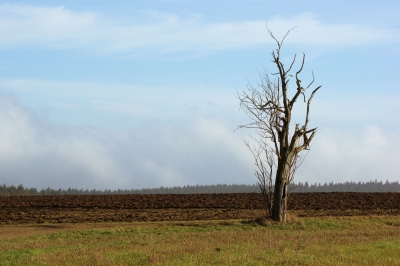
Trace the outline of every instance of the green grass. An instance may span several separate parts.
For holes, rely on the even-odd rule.
[[[156,223],[123,223],[101,229],[84,229],[72,231],[64,231],[28,237],[0,240],[0,265],[400,265],[400,216],[391,217],[358,217],[304,218],[288,224],[269,223],[264,226],[251,222],[231,221],[218,222]]]

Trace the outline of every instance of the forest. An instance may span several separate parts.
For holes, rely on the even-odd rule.
[[[21,184],[17,186],[3,184],[0,188],[0,196],[44,195],[104,195],[127,194],[197,194],[220,193],[259,193],[260,190],[257,184],[248,185],[244,184],[228,184],[206,185],[163,187],[153,188],[131,189],[106,190],[67,188],[69,189],[61,189],[43,188],[39,190],[36,188],[29,188],[25,187]],[[374,180],[376,181],[362,182],[326,183],[322,184],[318,183],[310,184],[308,182],[302,183],[295,183],[290,186],[290,193],[315,192],[400,192],[400,185],[398,181],[394,182],[385,181],[385,182]]]

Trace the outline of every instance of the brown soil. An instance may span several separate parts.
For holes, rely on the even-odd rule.
[[[157,221],[183,221],[206,220],[252,219],[265,213],[263,209],[264,204],[261,194],[251,193],[242,193],[238,194],[194,194],[134,195],[91,195],[69,196],[28,196],[0,197],[0,224],[65,223],[108,222]],[[292,193],[289,198],[288,211],[300,217],[309,216],[344,216],[367,215],[400,215],[400,193]]]

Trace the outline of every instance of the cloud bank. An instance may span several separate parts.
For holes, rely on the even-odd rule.
[[[392,131],[385,130],[374,125],[369,125],[352,133],[332,128],[323,130],[317,133],[316,138],[313,142],[311,151],[301,168],[299,168],[299,174],[302,180],[308,180],[309,183],[324,183],[320,180],[328,180],[336,182],[382,180],[396,181],[400,180],[400,166],[398,159],[397,151],[400,147],[400,136]]]
[[[252,184],[256,182],[253,172],[253,163],[249,150],[248,152],[240,139],[250,132],[232,132],[235,126],[221,119],[209,119],[202,117],[193,117],[180,123],[148,124],[136,130],[113,132],[85,127],[77,127],[55,126],[38,118],[19,104],[15,99],[2,95],[0,99],[0,122],[2,126],[0,133],[0,172],[2,183],[41,188],[69,188],[124,189],[194,184],[241,183]],[[353,133],[331,128],[326,128],[318,132],[306,160],[298,172],[297,181],[315,183],[353,181],[385,180],[394,181],[399,180],[400,165],[397,161],[400,142],[399,135],[373,125],[369,125],[358,131]]]
[[[209,22],[197,14],[186,17],[155,11],[138,11],[129,18],[117,18],[93,12],[72,10],[62,6],[50,7],[3,4],[0,8],[0,35],[3,36],[0,41],[0,47],[4,49],[19,47],[31,47],[57,49],[83,49],[103,53],[127,53],[132,55],[172,53],[181,52],[201,53],[237,49],[241,49],[273,42],[266,32],[265,20],[243,21]],[[303,13],[291,18],[277,17],[268,18],[269,28],[275,32],[283,33],[295,26],[299,27],[287,38],[286,43],[316,46],[335,46],[372,45],[386,43],[399,43],[400,39],[399,29],[372,28],[368,26],[353,24],[327,24],[317,20],[313,14]]]
[[[0,176],[5,184],[23,184],[30,187],[69,187],[111,189],[168,186],[193,184],[234,183],[244,183],[251,163],[239,136],[232,134],[232,130],[218,122],[201,118],[183,125],[175,126],[166,124],[150,125],[135,131],[111,132],[85,127],[62,127],[49,124],[41,120],[22,107],[16,100],[6,96],[0,96],[0,122],[4,129],[0,133]]]

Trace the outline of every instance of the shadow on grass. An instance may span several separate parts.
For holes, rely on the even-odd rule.
[[[272,225],[287,224],[304,225],[303,221],[293,214],[287,213],[286,216],[286,221],[283,223],[278,222],[269,217],[263,216],[258,217],[254,219],[246,220],[244,220],[240,223],[244,224],[257,225],[265,226]]]

